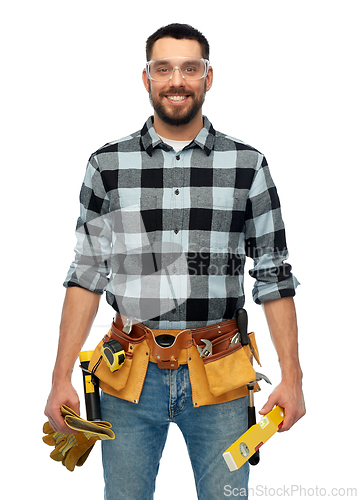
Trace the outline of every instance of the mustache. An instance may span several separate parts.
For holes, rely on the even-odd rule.
[[[159,96],[161,97],[165,97],[167,95],[188,95],[192,97],[195,96],[195,93],[191,91],[186,91],[185,89],[179,88],[172,88],[169,90],[163,90],[159,92]]]

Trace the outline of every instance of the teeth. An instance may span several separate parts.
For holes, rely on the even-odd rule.
[[[167,96],[170,100],[179,101],[185,100],[186,96],[178,95],[169,95],[171,96]]]

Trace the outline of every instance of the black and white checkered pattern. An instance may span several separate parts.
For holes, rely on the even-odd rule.
[[[208,119],[204,116],[204,126],[193,142],[177,153],[160,139],[154,130],[152,116],[141,130],[123,139],[109,143],[90,156],[80,197],[81,211],[77,226],[78,240],[75,259],[69,270],[64,286],[80,286],[98,293],[106,289],[108,302],[118,311],[123,313],[123,303],[132,297],[132,306],[137,303],[139,320],[144,318],[148,327],[177,329],[200,327],[234,317],[236,310],[244,305],[244,290],[243,277],[246,256],[253,258],[254,266],[249,272],[254,279],[253,298],[256,303],[294,295],[298,282],[291,273],[291,266],[285,262],[288,255],[278,196],[264,156],[248,145],[214,130]],[[154,286],[145,285],[138,261],[130,278],[130,269],[118,255],[128,255],[129,250],[158,247],[162,243],[183,249],[187,266],[170,264],[170,281],[161,272]],[[149,299],[154,297],[169,301],[170,306],[147,318],[141,311]],[[114,213],[119,214],[121,229],[115,232],[117,250],[113,259],[113,241]],[[102,257],[90,262],[83,257],[93,255],[93,245],[98,247],[96,253]],[[135,219],[123,226],[123,213],[131,214]],[[85,242],[85,232],[92,236],[90,244]],[[170,300],[175,293],[175,306]],[[112,246],[112,260],[108,257]]]

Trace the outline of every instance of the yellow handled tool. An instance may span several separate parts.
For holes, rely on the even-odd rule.
[[[83,351],[79,353],[80,364],[83,374],[84,392],[87,417],[87,420],[92,421],[101,420],[100,398],[99,393],[99,382],[97,378],[88,370],[89,363],[93,353],[93,351]]]

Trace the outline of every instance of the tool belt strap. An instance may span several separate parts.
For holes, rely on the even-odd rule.
[[[123,332],[123,328],[126,323],[126,319],[117,313],[111,328],[111,336],[118,339],[127,352],[129,344],[137,344],[143,342],[146,338],[150,351],[150,361],[157,362],[159,368],[176,369],[181,364],[187,363],[187,357],[184,350],[189,348],[193,345],[198,346],[204,346],[202,339],[213,341],[219,336],[224,339],[217,348],[217,352],[226,350],[232,336],[237,329],[237,324],[236,319],[228,320],[212,325],[194,329],[178,330],[152,330],[141,323],[136,323],[132,325],[130,335]],[[175,339],[172,345],[168,347],[163,347],[157,343],[156,337],[165,334],[172,335]],[[225,342],[226,335],[228,340]]]

